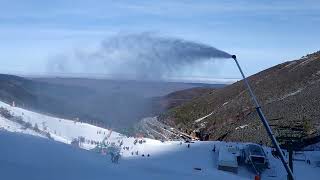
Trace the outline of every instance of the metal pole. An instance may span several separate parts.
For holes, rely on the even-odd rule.
[[[287,148],[288,146],[289,161],[289,166],[292,172],[293,172],[293,143],[292,142],[288,142],[287,145],[288,145]],[[288,178],[286,179],[290,180],[294,180],[291,178],[292,177],[288,175]]]
[[[284,155],[282,152],[278,142],[277,141],[272,131],[264,114],[261,109],[261,107],[257,100],[256,96],[255,96],[249,83],[241,68],[239,63],[235,55],[232,55],[232,57],[236,63],[239,70],[241,74],[245,84],[246,85],[248,90],[251,97],[254,102],[256,110],[267,132],[272,142],[275,147],[286,170],[289,176],[294,180],[294,177],[292,172],[288,164],[285,159]]]

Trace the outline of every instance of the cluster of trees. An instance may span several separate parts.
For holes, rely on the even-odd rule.
[[[13,116],[8,109],[4,108],[5,107],[0,107],[0,115],[3,117],[7,119],[11,119]]]
[[[23,129],[29,129],[33,130],[38,133],[47,137],[50,139],[52,138],[49,132],[47,132],[44,130],[40,130],[37,123],[36,122],[34,126],[29,122],[25,122],[21,116],[15,116],[7,109],[3,107],[0,107],[0,116],[1,116],[9,120],[19,124],[21,125]]]

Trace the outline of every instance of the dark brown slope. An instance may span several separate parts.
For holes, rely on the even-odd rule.
[[[309,140],[319,136],[320,132],[319,128],[320,124],[320,51],[297,60],[283,63],[263,71],[248,78],[251,84],[274,131],[277,137],[289,136],[293,136],[303,140]],[[266,133],[257,115],[247,92],[241,80],[227,87],[202,95],[202,96],[173,109],[160,116],[160,120],[168,124],[182,129],[191,131],[201,127],[211,134],[210,139],[215,140],[260,142],[269,143]],[[211,113],[214,114],[196,123],[195,120]]]
[[[224,87],[224,85],[217,85],[213,86],[203,87],[198,87],[186,89],[178,91],[176,91],[165,96],[153,98],[154,103],[156,107],[155,109],[161,109],[163,112],[173,108],[181,105],[194,99],[194,98],[198,98],[198,97],[211,92],[215,90],[216,89]]]

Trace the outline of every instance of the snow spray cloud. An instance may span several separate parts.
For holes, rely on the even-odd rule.
[[[204,44],[184,40],[176,38],[157,36],[150,33],[141,33],[139,34],[119,35],[111,37],[103,41],[98,49],[93,52],[76,51],[70,55],[61,55],[51,59],[48,65],[48,69],[50,73],[60,73],[99,74],[106,74],[112,78],[117,79],[157,80],[161,80],[166,78],[185,67],[189,67],[200,62],[211,61],[214,59],[229,58],[232,56],[225,52]]]

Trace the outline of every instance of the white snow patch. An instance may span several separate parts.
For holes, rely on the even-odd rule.
[[[298,90],[287,94],[280,98],[279,100],[282,100],[287,98],[291,96],[293,96],[301,92],[304,88],[299,88]]]
[[[246,125],[242,125],[238,127],[234,128],[237,130],[242,129],[249,126],[247,123]]]
[[[211,112],[211,113],[207,115],[196,120],[193,122],[197,123],[205,119],[213,114],[213,112]]]

